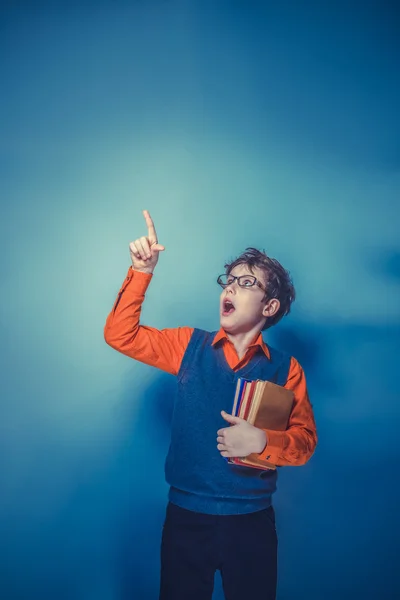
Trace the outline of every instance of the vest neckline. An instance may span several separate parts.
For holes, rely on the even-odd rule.
[[[259,365],[262,359],[261,353],[260,351],[252,358],[250,362],[243,367],[236,371],[231,368],[226,359],[224,351],[222,345],[218,345],[217,347],[214,347],[214,349],[217,353],[219,363],[221,367],[223,367],[224,371],[231,375],[235,377],[241,377],[246,378],[251,371],[257,366]]]

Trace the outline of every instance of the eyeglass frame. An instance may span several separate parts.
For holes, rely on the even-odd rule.
[[[230,274],[225,273],[220,275],[219,275],[217,279],[217,283],[224,289],[229,285],[232,285],[236,280],[238,283],[239,287],[245,288],[254,287],[255,284],[267,294],[268,292],[266,288],[258,281],[256,277],[252,275],[248,275],[234,276]],[[254,282],[249,286],[244,286],[239,283],[239,279],[243,277],[245,277],[254,279]],[[233,278],[233,280],[231,283],[223,284],[220,282],[220,278],[224,276],[225,277],[229,276]]]

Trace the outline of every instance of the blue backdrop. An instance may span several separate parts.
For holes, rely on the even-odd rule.
[[[130,264],[128,243],[146,232],[141,210],[149,208],[166,251],[162,254],[144,306],[142,322],[160,328],[187,325],[217,330],[219,289],[214,281],[226,262],[251,245],[264,249],[291,270],[299,295],[292,312],[268,337],[270,342],[294,354],[305,367],[318,427],[319,447],[305,467],[281,469],[275,502],[279,540],[279,600],[394,599],[400,596],[397,560],[398,518],[399,315],[399,41],[396,3],[225,1],[102,1],[92,2],[2,2],[0,15],[1,93],[0,179],[1,183],[1,351],[0,596],[6,600],[33,598],[68,600],[157,599],[160,536],[168,491],[163,478],[174,378],[118,354],[104,343],[103,326]],[[217,576],[214,600],[222,600],[221,582]]]

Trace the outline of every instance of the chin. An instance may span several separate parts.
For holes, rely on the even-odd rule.
[[[226,330],[230,330],[229,323],[225,322],[228,320],[224,317],[221,317],[220,320],[220,327],[221,327]]]
[[[220,320],[220,326],[226,331],[230,333],[234,333],[237,328],[237,324],[227,322],[227,318],[222,317]]]

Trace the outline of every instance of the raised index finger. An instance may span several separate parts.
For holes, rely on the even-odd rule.
[[[143,210],[143,214],[145,218],[147,227],[148,227],[148,238],[151,244],[156,243],[157,243],[157,236],[152,218],[147,210]]]

